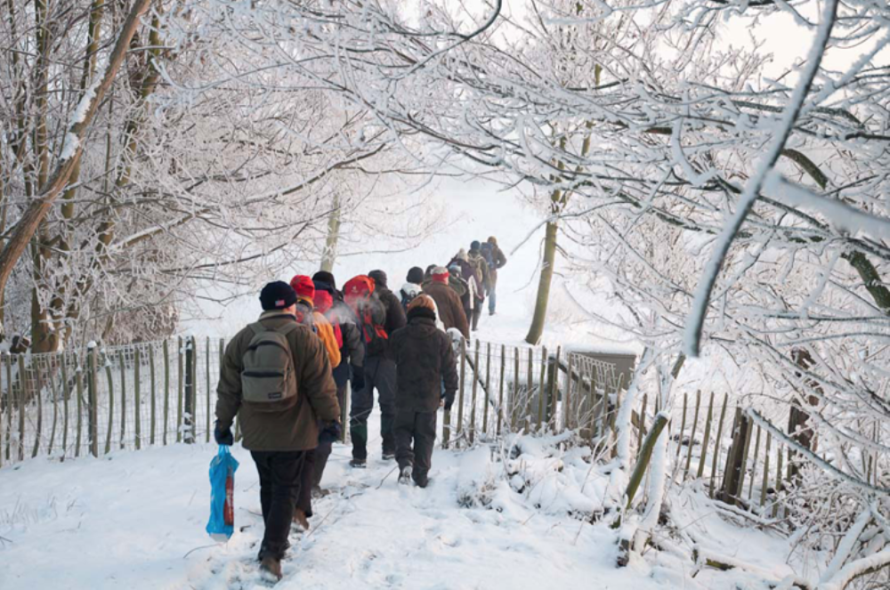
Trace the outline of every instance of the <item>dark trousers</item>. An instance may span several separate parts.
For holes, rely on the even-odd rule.
[[[373,394],[375,387],[378,392],[378,401],[381,413],[381,431],[383,454],[395,454],[395,441],[393,430],[395,415],[395,402],[397,370],[394,362],[381,356],[365,358],[364,367],[365,388],[358,392],[353,392],[350,416],[350,428],[353,447],[353,457],[357,459],[367,459],[368,428],[366,423],[373,408]]]
[[[436,436],[437,416],[436,412],[417,412],[401,409],[396,412],[395,435],[397,448],[396,457],[401,471],[406,467],[411,467],[414,481],[422,485],[426,485]]]
[[[312,485],[316,487],[320,485],[327,462],[332,450],[332,443],[320,443],[315,450],[314,457],[314,464]],[[341,386],[337,386],[337,396],[341,408],[345,407],[347,387],[345,383]]]
[[[478,329],[478,325],[483,309],[484,301],[478,302],[476,308],[472,311],[471,326],[472,330],[474,331]]]
[[[257,467],[260,483],[260,496],[265,527],[264,536],[259,554],[260,559],[268,556],[281,559],[289,545],[288,536],[294,512],[301,490],[302,471],[305,463],[306,453],[302,451],[288,452],[251,451],[251,455]]]

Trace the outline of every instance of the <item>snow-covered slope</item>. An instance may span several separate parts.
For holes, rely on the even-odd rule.
[[[583,448],[558,449],[553,440],[524,438],[507,445],[508,452],[484,445],[464,452],[435,450],[431,486],[425,490],[398,485],[393,462],[382,462],[373,436],[368,470],[350,470],[348,446],[336,445],[323,484],[332,493],[316,502],[311,533],[291,535],[293,545],[284,568],[285,579],[275,588],[351,589],[384,588],[532,590],[590,588],[617,590],[766,588],[764,579],[778,581],[791,571],[781,563],[789,549],[782,538],[731,526],[717,519],[710,501],[695,493],[672,498],[674,521],[683,525],[679,538],[657,538],[665,552],[651,551],[625,568],[616,568],[616,534],[605,521],[591,522],[608,493],[609,476],[588,465]],[[227,544],[214,544],[203,531],[209,514],[208,464],[215,453],[214,445],[183,445],[120,453],[101,459],[84,458],[60,463],[37,459],[0,471],[0,588],[7,590],[60,589],[229,589],[265,587],[254,560],[262,534],[257,477],[250,455],[238,446],[232,449],[241,466],[236,475],[236,532]],[[760,568],[761,573],[697,571],[690,557],[693,545],[709,555],[742,559]]]

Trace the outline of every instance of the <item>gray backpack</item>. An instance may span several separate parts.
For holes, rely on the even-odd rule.
[[[280,412],[291,408],[296,404],[298,391],[292,352],[286,336],[297,328],[299,324],[289,324],[280,330],[266,329],[260,322],[249,325],[255,334],[242,358],[242,367],[241,380],[243,401],[253,409],[262,412]]]

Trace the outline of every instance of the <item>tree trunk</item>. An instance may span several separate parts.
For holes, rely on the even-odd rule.
[[[334,264],[336,260],[341,222],[341,203],[339,195],[335,194],[333,198],[333,206],[329,217],[328,232],[321,261],[320,270],[332,273]]]
[[[546,228],[542,266],[539,281],[534,314],[531,327],[525,339],[526,342],[532,345],[537,345],[540,341],[545,324],[557,248],[558,223],[555,219],[547,223]]]
[[[141,18],[150,5],[151,0],[136,0],[133,5],[117,39],[101,82],[96,88],[92,96],[83,98],[88,101],[80,121],[73,121],[67,132],[62,156],[53,173],[40,189],[38,196],[30,202],[0,254],[0,291],[5,292],[8,281],[15,266],[19,261],[58,197],[66,187],[73,171],[78,164],[82,153],[83,144],[89,127],[102,100],[112,85],[123,62],[131,40],[137,29]]]

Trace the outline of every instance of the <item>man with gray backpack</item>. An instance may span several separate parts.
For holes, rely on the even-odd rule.
[[[339,437],[340,411],[330,364],[323,343],[309,328],[296,322],[297,295],[289,284],[279,281],[265,285],[260,295],[263,312],[258,321],[241,330],[227,346],[221,363],[216,416],[215,440],[222,445],[231,445],[234,441],[231,429],[235,416],[239,415],[244,448],[250,450],[259,474],[260,494],[265,531],[258,558],[265,573],[277,579],[281,578],[281,561],[288,546],[288,534],[298,497],[311,491],[301,489],[301,474],[307,453],[318,445],[320,420],[323,438]]]

